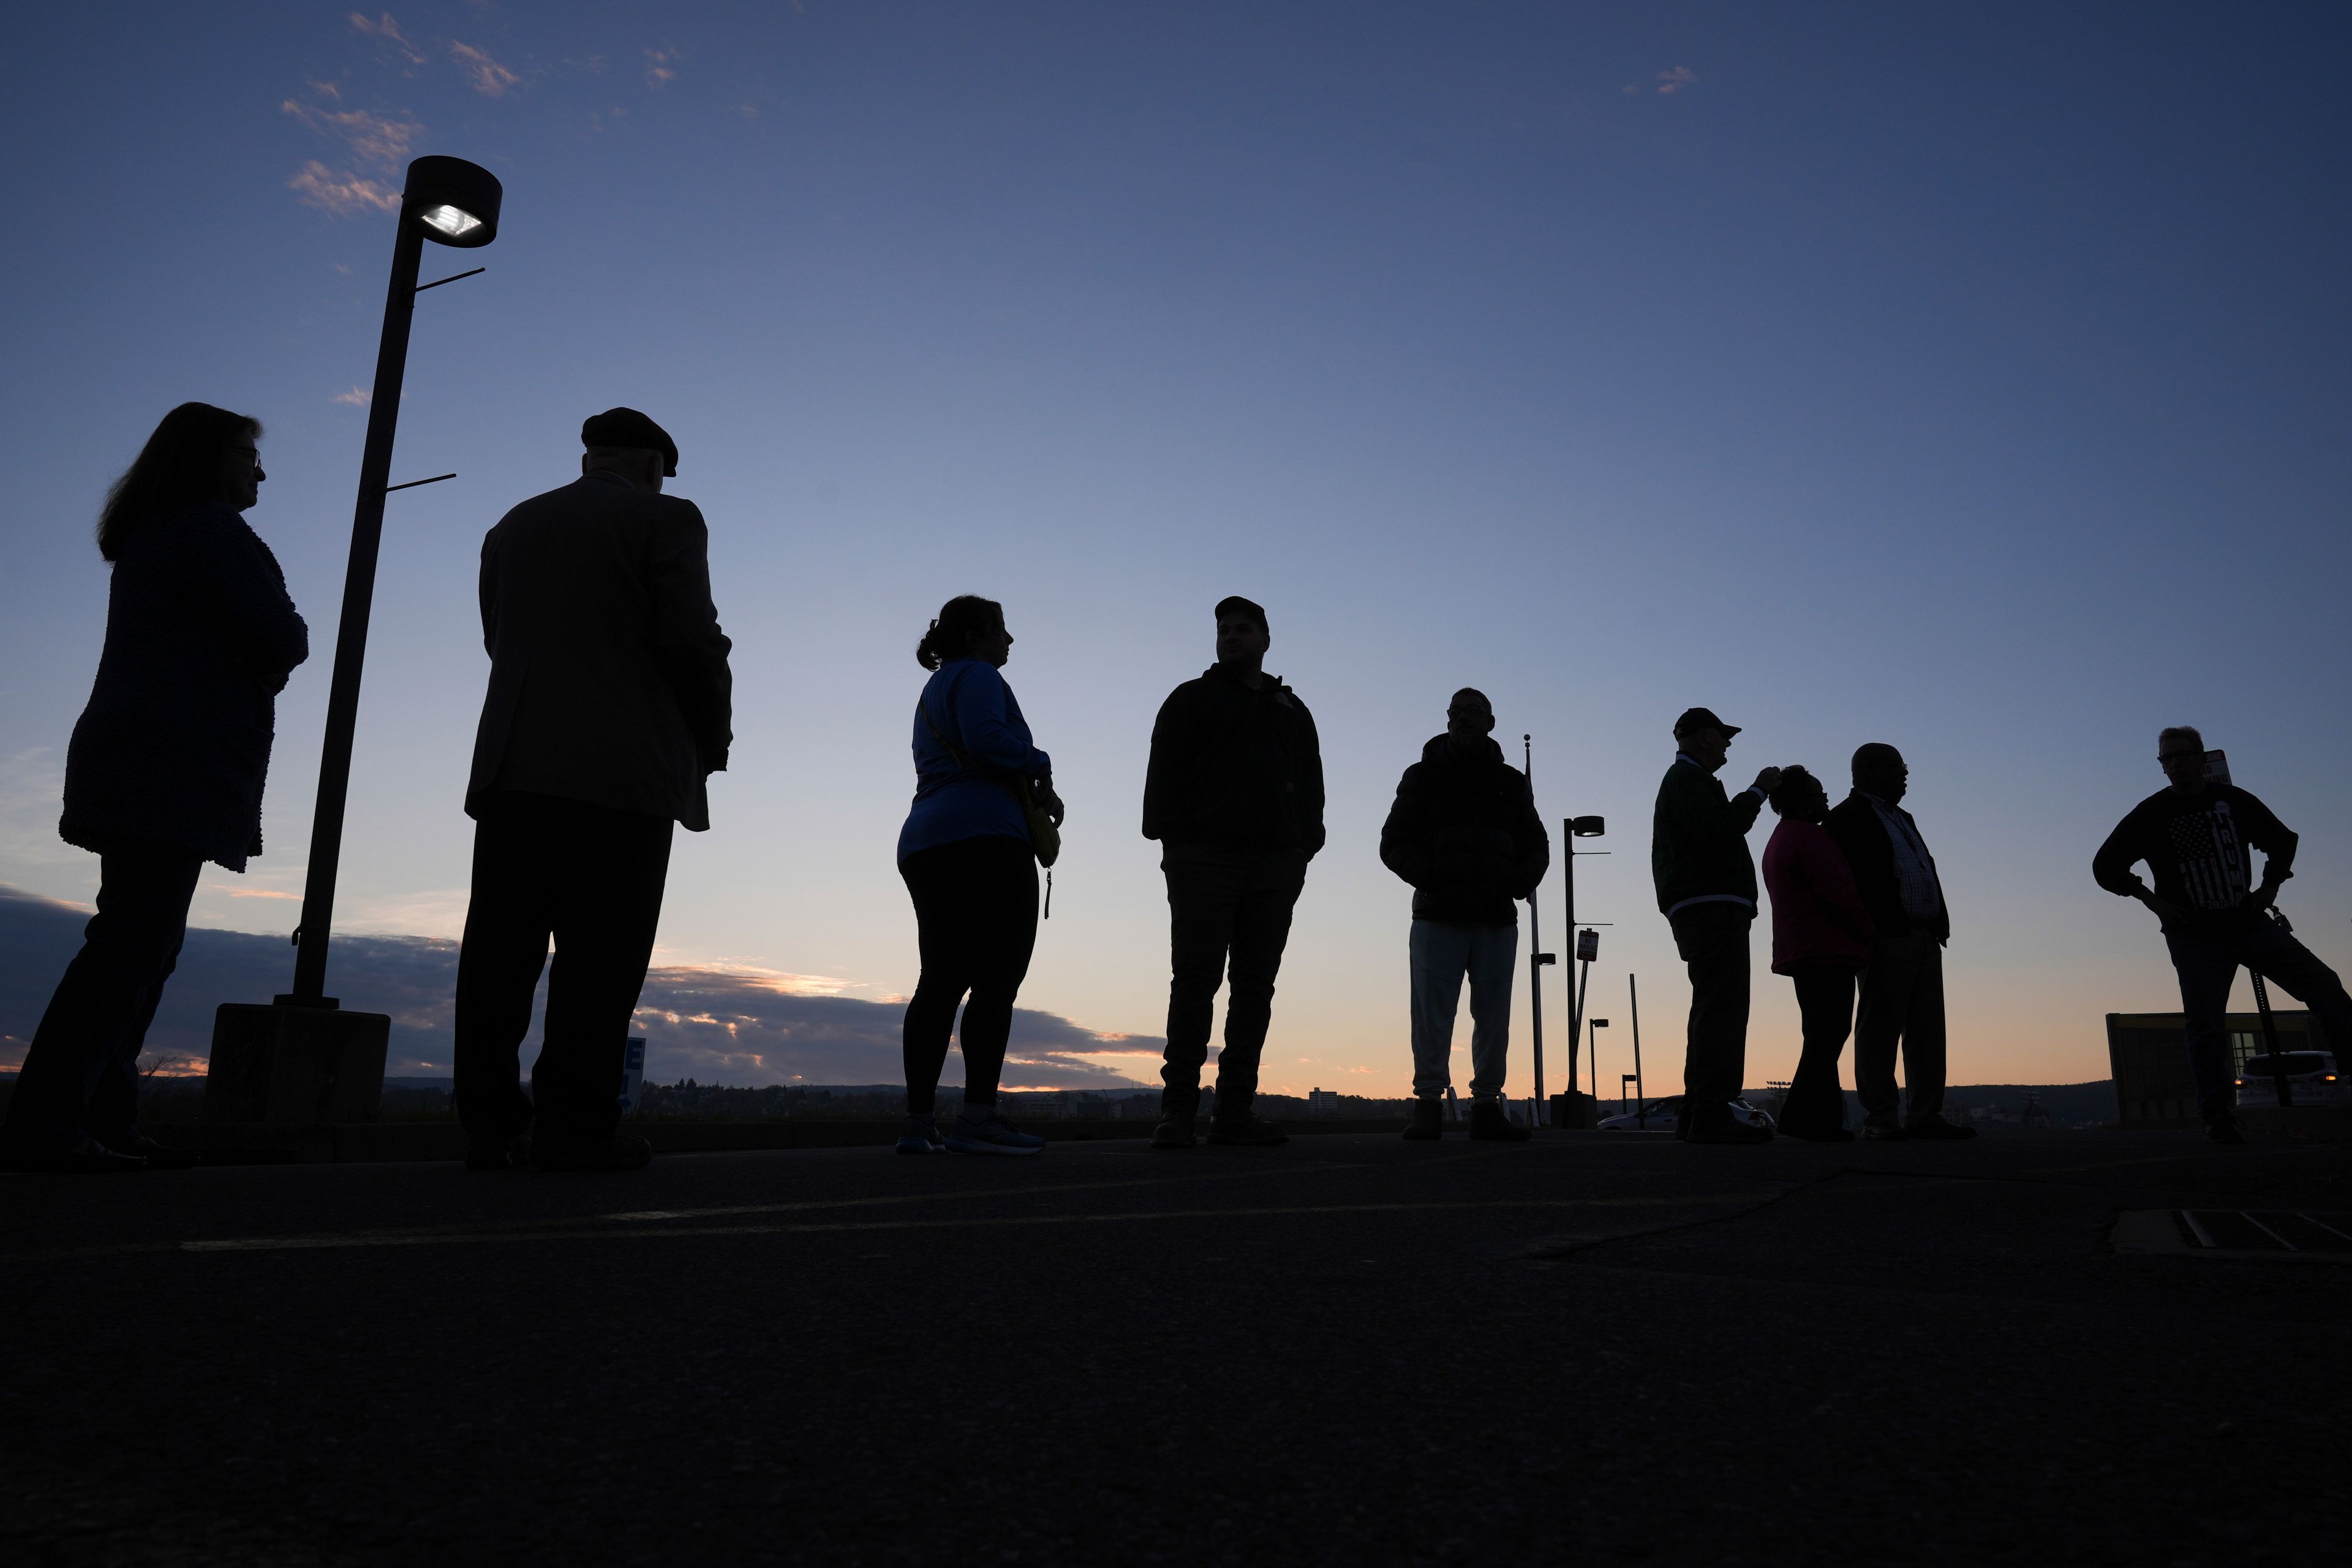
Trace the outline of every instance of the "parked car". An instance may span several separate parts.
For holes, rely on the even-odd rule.
[[[2330,1051],[2308,1050],[2282,1053],[2278,1062],[2284,1067],[2292,1107],[2342,1107],[2352,1102],[2352,1095],[2339,1075],[2334,1055]],[[2272,1057],[2265,1055],[2248,1058],[2236,1077],[2236,1102],[2240,1108],[2275,1108],[2278,1102]]]
[[[1645,1104],[1637,1111],[1630,1111],[1601,1120],[1596,1125],[1601,1130],[1634,1130],[1672,1131],[1685,1096],[1675,1095]],[[1742,1099],[1729,1102],[1736,1121],[1771,1130],[1777,1125],[1770,1115]]]

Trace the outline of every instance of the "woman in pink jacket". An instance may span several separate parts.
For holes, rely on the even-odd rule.
[[[1858,974],[1867,962],[1874,928],[1843,852],[1822,823],[1830,806],[1822,782],[1801,767],[1789,767],[1770,795],[1770,804],[1780,818],[1764,853],[1761,871],[1772,905],[1773,972],[1792,977],[1801,1011],[1803,1041],[1800,1062],[1783,1104],[1780,1130],[1787,1135],[1816,1142],[1850,1142],[1855,1135],[1846,1129],[1838,1064],[1852,1025]]]

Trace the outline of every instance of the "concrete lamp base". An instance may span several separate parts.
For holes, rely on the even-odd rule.
[[[293,1125],[373,1122],[379,1114],[388,1046],[390,1016],[316,1006],[223,1004],[218,1007],[202,1114],[205,1122]]]
[[[1590,1095],[1576,1090],[1552,1095],[1551,1100],[1552,1124],[1557,1128],[1568,1130],[1585,1130],[1594,1127],[1596,1100]]]

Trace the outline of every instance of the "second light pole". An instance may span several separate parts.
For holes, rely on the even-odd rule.
[[[1567,1091],[1559,1098],[1556,1124],[1566,1129],[1590,1126],[1590,1101],[1580,1091],[1577,1058],[1583,1015],[1583,1000],[1577,976],[1579,965],[1576,960],[1584,956],[1585,937],[1591,936],[1597,944],[1597,932],[1580,932],[1577,925],[1574,860],[1580,856],[1604,855],[1610,852],[1578,849],[1576,840],[1604,836],[1605,819],[1596,815],[1562,818],[1564,849],[1563,861],[1567,929],[1573,945],[1567,974],[1570,1008],[1570,1058]]]

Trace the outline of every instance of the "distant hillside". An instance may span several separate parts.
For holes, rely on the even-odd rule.
[[[902,1003],[792,993],[772,975],[712,967],[656,967],[648,976],[635,1029],[648,1039],[647,1079],[747,1083],[891,1084],[900,1080]],[[336,935],[330,962],[328,990],[352,1007],[386,1013],[393,1018],[389,1075],[443,1079],[449,1073],[457,942],[443,939]],[[293,954],[286,938],[193,927],[148,1038],[150,1058],[171,1058],[180,1070],[200,1070],[208,1055],[215,1008],[225,1001],[265,1003],[291,983]],[[89,911],[0,884],[0,1070],[16,1067],[62,972],[79,947]],[[1125,1091],[1149,1087],[1163,1043],[1158,1037],[1100,1035],[1049,1012],[1017,1009],[1005,1080],[1008,1087]],[[1132,1053],[1131,1077],[1087,1058]],[[950,1058],[950,1074],[961,1077],[961,1058]]]

